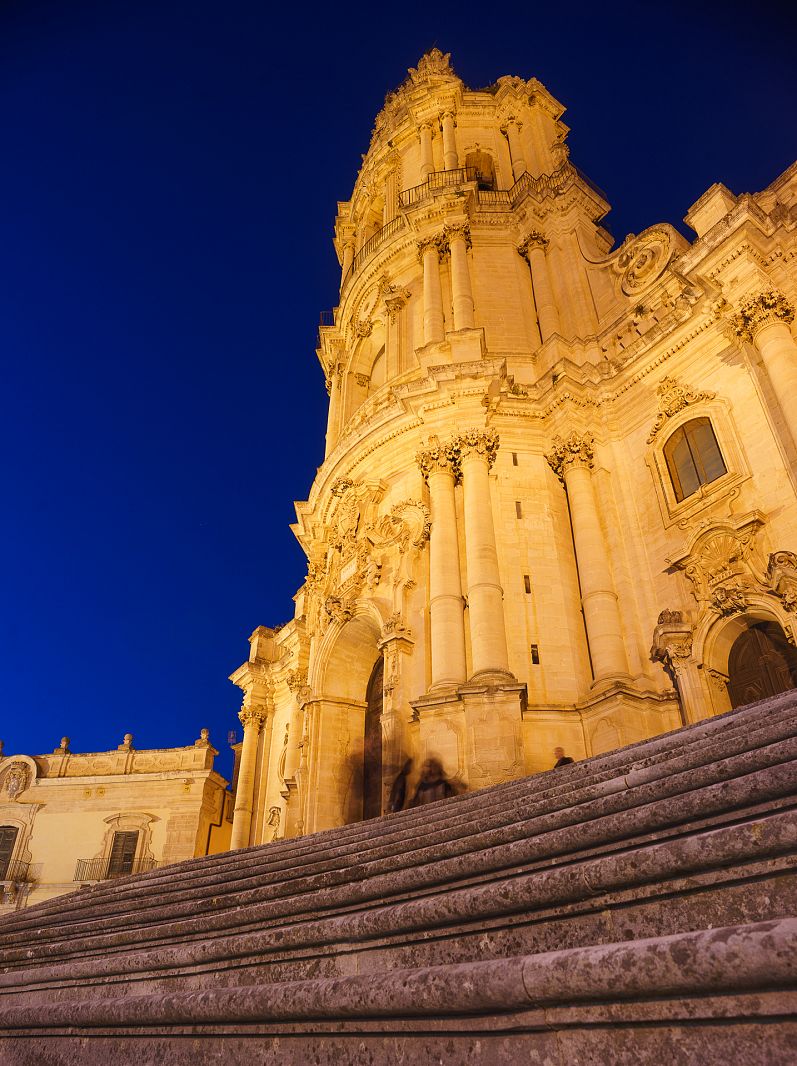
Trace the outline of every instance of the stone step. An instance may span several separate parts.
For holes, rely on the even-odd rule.
[[[716,766],[719,750],[743,752],[758,739],[787,738],[793,730],[787,708],[757,730],[735,730],[717,746],[707,742],[677,749],[664,768],[659,758],[624,775],[597,781],[587,762],[543,777],[557,778],[556,786],[531,795],[525,804],[518,804],[514,796],[499,803],[489,803],[491,789],[479,794],[488,810],[475,822],[472,811],[464,818],[456,809],[466,801],[473,807],[474,794],[436,805],[433,813],[412,811],[362,824],[356,828],[371,832],[372,848],[358,848],[359,868],[366,862],[374,874],[379,863],[423,861],[429,848],[453,854],[521,838],[537,828],[529,824],[538,808],[551,812],[569,810],[575,822],[592,815],[578,806],[585,796],[617,795],[621,788],[631,794],[637,782],[653,783],[683,767]],[[146,909],[156,909],[162,914],[171,897],[182,900],[176,911],[167,912],[171,919],[190,912],[193,900],[201,900],[211,893],[218,902],[233,907],[251,904],[267,885],[274,892],[291,888],[291,894],[329,885],[336,872],[347,871],[350,849],[337,847],[316,861],[287,869],[288,877],[279,876],[286,867],[285,859],[271,857],[275,844],[226,857],[221,873],[212,873],[205,860],[171,868],[170,891],[163,891],[160,884],[166,871],[157,871],[142,877],[152,895],[149,908],[140,891],[141,878],[127,879],[106,887],[99,900],[87,892],[77,894],[78,907],[65,906],[55,936],[61,941],[68,923],[79,922],[71,927],[79,936],[88,933],[92,923],[102,922],[106,909],[114,910],[117,930],[128,920],[146,925]],[[4,943],[27,938],[33,919],[33,910],[24,922],[9,923],[5,930]],[[579,788],[579,781],[559,782],[559,777],[577,768],[588,782]],[[227,876],[228,865],[238,857],[240,869],[236,878]],[[407,855],[407,835],[417,844],[415,855]],[[419,814],[425,815],[425,832],[419,833],[416,824]],[[46,939],[47,926],[38,925],[40,943]],[[532,817],[517,824],[518,810]],[[130,909],[125,916],[125,900]]]
[[[23,990],[43,1003],[79,995],[87,981],[101,981],[103,996],[125,981],[137,994],[176,987],[200,987],[210,969],[227,984],[370,972],[442,961],[476,961],[483,958],[630,939],[713,925],[735,924],[795,914],[797,887],[792,873],[797,841],[797,818],[792,810],[757,817],[749,822],[653,844],[634,850],[394,904],[252,932],[110,956],[84,957],[46,967],[10,971],[0,975],[0,999]]]
[[[791,804],[797,791],[797,737],[702,766],[586,802],[573,809],[542,815],[523,823],[508,843],[489,832],[473,837],[483,845],[479,851],[457,848],[452,855],[445,844],[424,848],[426,862],[409,864],[401,857],[320,876],[299,879],[287,885],[271,884],[232,894],[234,906],[197,917],[195,905],[171,904],[164,906],[143,925],[131,924],[111,932],[101,919],[72,927],[67,937],[62,926],[32,930],[23,944],[3,948],[4,966],[24,963],[33,949],[42,960],[134,949],[136,945],[219,935],[231,929],[256,928],[314,916],[322,906],[327,912],[372,906],[388,898],[409,898],[495,878],[498,873],[515,876],[522,871],[585,858],[600,851],[626,849],[657,837],[695,831],[696,821],[703,825],[749,817],[743,810],[757,804]],[[145,878],[141,878],[142,899],[146,890]]]
[[[721,746],[731,743],[733,735],[745,735],[750,717],[755,719],[757,730],[768,728],[766,709],[770,704],[777,717],[787,720],[797,707],[797,694],[789,694],[789,701],[777,698],[754,705],[761,710],[754,715],[747,708],[743,709],[561,769],[458,797],[458,806],[447,805],[445,815],[427,808],[402,812],[400,822],[393,816],[341,827],[333,834],[321,833],[234,853],[200,859],[153,871],[146,875],[154,892],[157,884],[160,898],[181,892],[185,881],[201,877],[207,872],[221,882],[233,872],[236,881],[243,879],[251,866],[253,876],[281,869],[291,870],[311,855],[318,863],[356,851],[362,853],[364,843],[374,848],[394,842],[400,850],[416,836],[417,829],[433,829],[439,821],[448,835],[454,837],[460,822],[469,831],[476,810],[481,824],[518,816],[512,805],[518,801],[522,810],[531,800],[563,806],[571,793],[571,802],[579,802],[578,790],[611,786],[618,776],[687,755],[688,749],[696,748],[703,763],[713,757],[707,746],[718,739]],[[138,879],[133,887],[128,877],[92,887],[66,899],[60,898],[38,905],[35,919],[24,911],[7,918],[6,931],[38,924],[48,912],[58,913],[62,920],[69,914],[101,906],[105,899],[116,909],[126,894],[138,904]]]
[[[381,1061],[472,1062],[501,1066],[514,1062],[680,1062],[765,1064],[794,1061],[797,970],[797,920],[778,920],[484,961],[400,969],[379,974],[206,988],[200,991],[54,1003],[46,1011],[35,1005],[0,1006],[0,1061],[11,1066],[98,1061],[103,1054],[116,1064],[195,1061],[200,1047],[203,1061],[218,1061],[347,1064]],[[682,1057],[684,1041],[688,1042],[691,1059]]]

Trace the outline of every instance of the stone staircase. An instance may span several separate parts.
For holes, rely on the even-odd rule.
[[[794,871],[797,837],[797,691],[572,766],[342,829],[196,860],[101,884],[17,913],[0,922],[0,1064],[233,1062],[299,1064],[460,1063],[565,1066],[598,1063],[797,1063],[797,914]]]

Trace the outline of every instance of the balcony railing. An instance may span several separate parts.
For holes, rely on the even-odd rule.
[[[397,232],[404,228],[405,222],[404,217],[400,215],[390,221],[369,238],[356,254],[342,282],[341,289],[345,286],[347,282],[361,267],[366,260],[384,241]]]
[[[402,208],[409,208],[421,202],[429,196],[438,191],[451,187],[478,180],[478,170],[474,167],[462,167],[449,170],[437,171],[429,175],[426,181],[401,193],[399,197],[399,203]]]
[[[149,858],[136,859],[131,862],[123,862],[112,865],[110,856],[89,860],[79,859],[76,864],[74,880],[79,882],[92,881],[100,881],[116,877],[145,872],[155,869],[158,865],[156,860]]]
[[[4,876],[0,877],[0,882],[11,882],[17,884],[28,883],[31,879],[31,864],[23,861],[12,861],[7,866]]]

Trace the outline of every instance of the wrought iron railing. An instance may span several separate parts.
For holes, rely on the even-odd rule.
[[[74,881],[100,881],[120,876],[146,872],[159,866],[156,860],[149,858],[141,858],[132,861],[112,864],[111,858],[107,856],[102,858],[88,860],[78,859],[75,870]]]
[[[460,185],[466,182],[478,180],[478,169],[474,167],[462,167],[448,170],[434,172],[427,177],[426,181],[401,193],[399,197],[399,203],[402,208],[409,208],[422,201],[437,191],[454,186]]]
[[[7,866],[4,874],[0,879],[1,882],[25,883],[29,882],[31,878],[31,864],[23,861],[12,861]]]
[[[405,222],[404,217],[399,215],[387,223],[367,240],[354,257],[352,263],[342,281],[341,288],[345,286],[347,282],[361,267],[365,261],[384,241],[397,232],[404,228]]]

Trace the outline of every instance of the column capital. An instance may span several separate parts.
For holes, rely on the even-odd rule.
[[[438,260],[443,249],[444,238],[441,233],[418,240],[416,244],[419,260],[422,261],[426,252],[433,250],[437,253]]]
[[[385,299],[385,305],[389,318],[390,322],[393,322],[397,316],[405,306],[407,301],[403,295],[396,295]]]
[[[429,440],[425,449],[419,450],[416,454],[416,459],[424,479],[428,480],[430,474],[436,472],[443,472],[449,474],[457,481],[461,478],[460,454],[453,441],[442,444],[437,437],[433,436]]]
[[[665,610],[660,613],[654,632],[650,656],[651,661],[660,662],[666,669],[678,674],[692,657],[692,625],[684,620],[682,611]]]
[[[452,108],[447,108],[439,113],[438,117],[441,127],[441,128],[446,119],[450,119],[456,126],[456,117],[454,112]]]
[[[573,430],[565,439],[557,435],[552,442],[552,449],[546,456],[548,463],[560,479],[564,479],[565,471],[574,466],[583,466],[590,470],[593,466],[594,452],[594,436],[588,432],[581,434]]]
[[[426,131],[433,137],[435,133],[434,125],[430,122],[422,122],[417,126],[419,137]]]
[[[255,724],[258,731],[262,728],[268,717],[268,709],[265,703],[247,703],[245,702],[238,713],[238,718],[245,730],[249,724]]]
[[[498,449],[500,440],[498,433],[490,428],[483,430],[472,428],[459,435],[452,441],[452,445],[457,451],[460,463],[474,455],[485,459],[489,469],[493,466]]]
[[[535,247],[539,247],[544,251],[549,243],[548,239],[540,232],[536,230],[532,230],[523,239],[517,247],[517,251],[523,258],[528,260],[530,255],[530,250]]]
[[[745,340],[752,342],[759,331],[766,326],[780,321],[787,325],[792,322],[795,316],[795,309],[782,292],[771,289],[749,297],[742,302],[737,313],[730,319],[736,334]]]
[[[522,128],[522,123],[515,115],[508,115],[500,127],[500,132],[506,136],[508,136],[509,128],[514,125],[518,131]]]
[[[472,247],[471,233],[469,223],[466,221],[464,222],[446,224],[443,229],[442,240],[448,248],[450,244],[451,240],[462,239],[466,242],[466,248]]]

